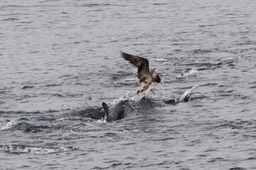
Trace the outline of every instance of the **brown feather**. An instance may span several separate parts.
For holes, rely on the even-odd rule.
[[[150,69],[149,66],[149,61],[145,58],[133,55],[127,53],[121,52],[121,56],[126,60],[130,62],[130,63],[136,67],[138,67],[138,77],[140,81],[140,83],[144,82],[145,84],[142,90],[139,90],[138,93],[142,93],[143,91],[147,90],[152,82],[156,82],[159,83],[161,82],[161,78],[160,78],[159,74],[154,75],[155,67],[154,69]]]
[[[133,55],[127,53],[121,52],[122,57],[126,60],[128,61],[136,67],[138,67],[138,77],[141,83],[142,82],[143,82],[145,78],[145,76],[148,76],[149,74],[149,61],[145,58]]]
[[[142,60],[139,60],[141,59],[137,56],[122,52],[121,53],[122,57],[126,60],[128,61],[136,67],[138,67],[142,64]]]

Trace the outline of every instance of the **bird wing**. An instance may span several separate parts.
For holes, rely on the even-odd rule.
[[[138,77],[140,80],[141,83],[145,77],[145,76],[149,74],[149,61],[145,58],[133,55],[127,53],[121,52],[122,57],[126,60],[128,61],[136,67],[138,67]]]

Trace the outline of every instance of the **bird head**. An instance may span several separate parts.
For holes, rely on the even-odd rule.
[[[156,74],[155,78],[155,82],[160,83],[161,82],[160,73],[159,73],[157,74]]]

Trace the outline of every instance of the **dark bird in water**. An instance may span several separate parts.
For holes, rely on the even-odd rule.
[[[127,53],[121,52],[121,56],[126,60],[128,61],[136,67],[138,67],[138,78],[140,83],[144,83],[144,85],[142,89],[137,91],[137,95],[139,93],[141,93],[148,89],[150,85],[154,82],[160,83],[161,82],[161,78],[160,78],[159,74],[155,74],[155,72],[156,68],[150,69],[149,67],[149,63],[148,59],[141,57],[133,55]],[[153,94],[155,93],[153,92],[155,91],[151,90]]]

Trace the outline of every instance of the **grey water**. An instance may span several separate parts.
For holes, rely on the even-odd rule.
[[[256,3],[251,0],[188,0],[162,0],[158,1],[148,0],[127,1],[119,0],[86,0],[23,0],[15,1],[1,0],[0,6],[0,169],[131,169],[216,170],[249,170],[256,169],[256,84],[255,76],[256,70]],[[132,113],[123,119],[109,123],[101,121],[94,117],[101,109],[101,102],[109,104],[125,96],[132,96],[140,87],[136,78],[136,69],[120,56],[121,51],[149,58],[150,66],[157,68],[157,72],[161,73],[162,82],[155,87],[156,95],[148,94]],[[166,102],[181,97],[184,92],[196,85],[195,93],[204,94],[204,98],[173,104]],[[196,69],[196,75],[180,76],[187,69]]]

